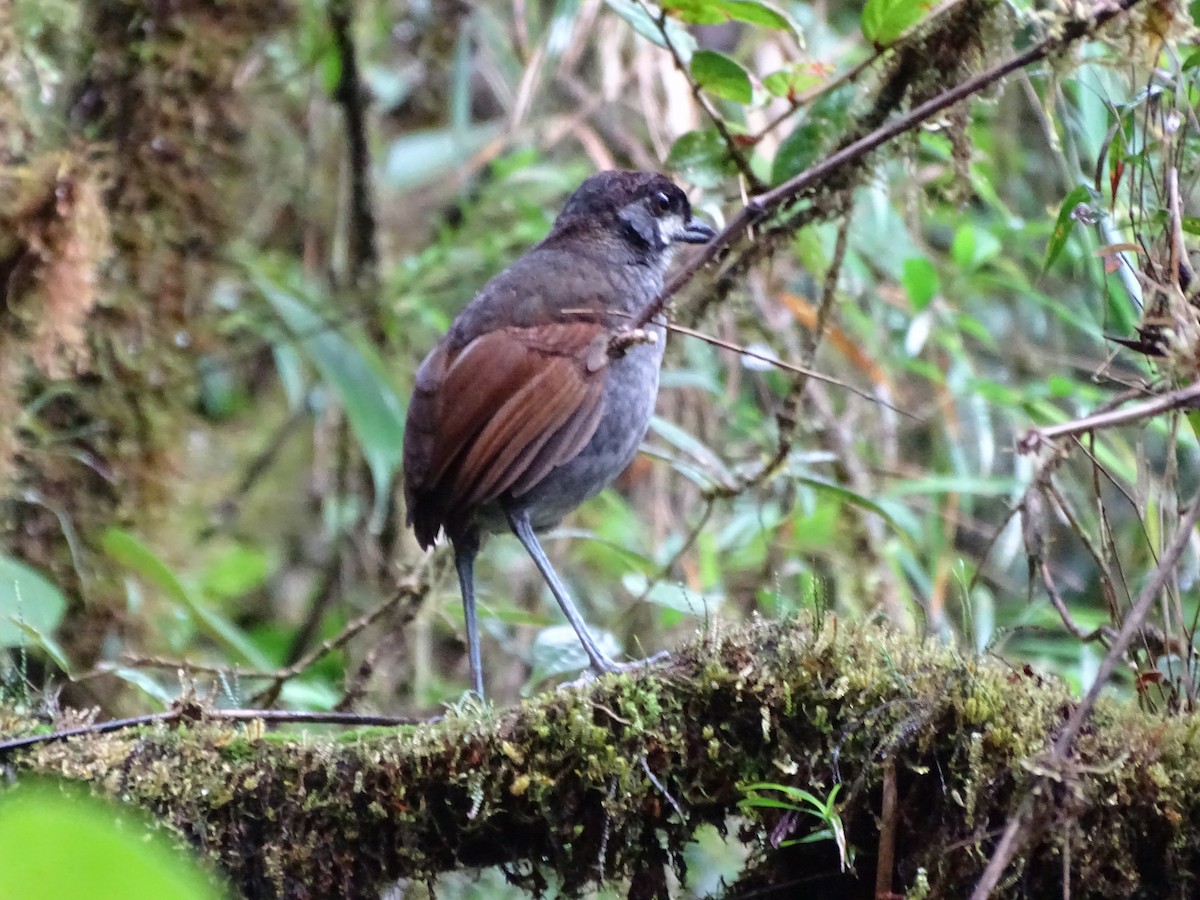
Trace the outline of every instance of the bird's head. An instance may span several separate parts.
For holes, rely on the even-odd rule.
[[[668,256],[670,247],[679,243],[705,244],[715,236],[714,228],[693,217],[689,200],[680,188],[662,174],[613,169],[591,176],[571,195],[555,223],[554,232],[603,230],[626,242],[638,253],[656,258]]]

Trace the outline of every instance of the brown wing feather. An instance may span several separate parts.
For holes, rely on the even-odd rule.
[[[423,547],[432,542],[439,528],[468,522],[474,510],[515,487],[518,494],[530,488],[556,466],[572,459],[593,435],[602,411],[606,332],[595,322],[550,324],[533,328],[506,328],[479,336],[456,354],[441,345],[429,355],[418,371],[406,429],[404,453],[405,487],[409,518]]]
[[[416,374],[414,388],[407,413],[403,444],[403,462],[404,486],[408,524],[413,526],[419,544],[424,548],[432,545],[443,523],[441,513],[443,506],[437,495],[434,468],[437,463],[437,428],[440,392],[449,363],[449,354],[445,345],[438,345],[423,361]]]
[[[498,409],[472,444],[460,467],[461,501],[467,506],[476,506],[500,495],[522,474],[529,459],[533,458],[576,413],[579,405],[588,395],[587,387],[571,359],[552,357],[544,360],[537,373]]]
[[[456,354],[448,354],[445,368],[439,373],[436,388],[436,412],[432,427],[433,453],[426,481],[431,484],[440,481],[487,424],[490,416],[537,374],[537,360],[517,341],[505,338],[505,330],[486,334],[472,341]]]
[[[573,458],[581,452],[595,432],[604,409],[602,401],[603,379],[593,378],[588,383],[588,396],[579,404],[575,415],[554,436],[554,441],[537,450],[522,467],[523,471],[507,488],[513,496],[519,497],[541,482],[552,469]]]

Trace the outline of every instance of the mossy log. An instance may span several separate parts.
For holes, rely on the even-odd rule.
[[[737,890],[801,880],[815,896],[874,897],[881,833],[894,835],[893,893],[927,897],[964,897],[980,873],[999,830],[1028,789],[1038,790],[1037,831],[1002,888],[1006,897],[1053,897],[1069,882],[1072,897],[1186,897],[1200,862],[1200,780],[1195,771],[1196,718],[1147,714],[1102,702],[1067,768],[1048,777],[1036,764],[1073,704],[1065,685],[988,658],[968,659],[941,645],[827,617],[823,621],[762,624],[702,636],[659,666],[532,698],[509,710],[466,706],[429,725],[342,733],[280,733],[213,722],[94,735],[13,752],[0,762],[9,780],[45,772],[90,784],[93,790],[147,808],[178,836],[217,863],[246,897],[376,897],[388,881],[478,866],[507,865],[510,877],[536,889],[551,872],[569,895],[600,882],[620,880],[635,898],[665,895],[684,846],[703,822],[725,828],[745,815],[738,834],[758,850]],[[784,810],[740,811],[745,784],[764,781],[799,786],[825,797],[836,783],[848,841],[857,850],[854,871],[843,874],[832,841],[772,850],[793,823],[798,837],[820,825]],[[895,816],[881,816],[882,781],[894,770]]]

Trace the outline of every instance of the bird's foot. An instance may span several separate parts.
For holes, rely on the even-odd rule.
[[[651,656],[636,660],[624,662],[605,661],[609,664],[605,669],[606,672],[628,672],[650,667],[670,660],[670,652],[664,650]]]
[[[584,670],[578,678],[560,685],[557,690],[569,689],[586,686],[605,674],[638,671],[668,661],[672,655],[667,651],[661,651],[651,656],[641,659],[624,662],[618,662],[605,658],[600,661],[594,661],[591,669]]]

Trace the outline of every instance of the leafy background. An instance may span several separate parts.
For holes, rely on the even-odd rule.
[[[217,705],[428,713],[462,696],[466,675],[459,596],[445,547],[425,558],[405,529],[397,491],[405,404],[418,362],[479,286],[546,233],[563,198],[591,171],[616,166],[666,170],[687,186],[699,213],[722,225],[750,196],[788,180],[872,121],[900,72],[928,93],[947,87],[1055,28],[1060,9],[1021,2],[770,4],[753,0],[561,0],[543,3],[230,3],[219,22],[184,6],[17,1],[0,26],[6,63],[3,262],[9,288],[2,319],[0,499],[7,550],[0,557],[0,674],[5,701],[61,719],[57,700],[118,715],[158,709],[197,693]],[[1167,413],[1020,453],[1020,436],[1194,379],[1187,340],[1156,357],[1169,287],[1185,297],[1196,234],[1200,51],[1193,50],[1198,8],[1159,3],[1138,11],[1077,52],[1017,74],[893,142],[856,175],[808,199],[807,218],[763,229],[676,300],[677,321],[723,343],[675,334],[646,451],[614,486],[551,534],[546,547],[603,639],[637,657],[756,615],[864,615],[1085,684],[1200,476],[1191,413]],[[490,698],[503,704],[577,670],[583,659],[516,541],[490,541],[478,569]],[[1122,689],[1157,709],[1193,704],[1197,557],[1192,545],[1126,671]],[[712,845],[695,877],[704,886],[738,859]],[[813,367],[822,380],[773,365],[776,359]]]

